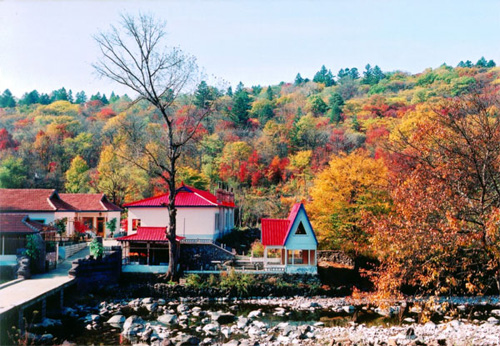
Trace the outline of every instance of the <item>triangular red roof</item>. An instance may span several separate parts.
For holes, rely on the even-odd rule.
[[[262,245],[267,246],[284,246],[290,233],[295,220],[301,208],[305,209],[302,203],[297,203],[293,205],[293,206],[287,219],[262,219],[261,222],[262,231],[261,234],[261,239]],[[316,238],[313,231],[314,238]]]
[[[165,231],[166,231],[166,227],[137,227],[137,233],[122,237],[116,239],[119,241],[140,241],[161,242],[168,242]],[[185,237],[177,236],[176,235],[176,241],[179,242]]]
[[[219,207],[217,206],[235,207],[234,203],[219,203],[216,196],[209,192],[185,185],[183,185],[177,190],[175,207]],[[168,193],[125,204],[124,207],[163,207],[168,205],[169,201],[169,194]]]

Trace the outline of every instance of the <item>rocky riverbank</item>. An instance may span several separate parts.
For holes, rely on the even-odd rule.
[[[96,336],[106,336],[105,340],[87,340],[80,337],[74,340],[66,340],[66,344],[110,343],[127,342],[144,345],[224,345],[230,346],[261,345],[414,345],[500,345],[500,302],[495,298],[470,300],[466,299],[451,299],[459,304],[450,305],[450,300],[417,302],[402,301],[380,306],[371,305],[369,301],[344,298],[287,298],[279,299],[259,298],[243,300],[223,298],[216,299],[194,298],[176,300],[154,299],[150,297],[127,300],[101,301],[94,304],[76,305],[63,311],[65,318],[78,321],[85,333]],[[51,344],[60,340],[45,333],[42,344]]]

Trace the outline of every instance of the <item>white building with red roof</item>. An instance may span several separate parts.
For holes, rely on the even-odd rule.
[[[89,230],[100,236],[106,237],[110,236],[110,232],[105,223],[113,219],[117,219],[116,223],[118,228],[120,221],[121,209],[109,201],[104,194],[88,194],[80,193],[76,194],[66,193],[59,193],[54,189],[0,189],[0,218],[7,213],[11,214],[28,215],[31,220],[42,223],[49,224],[59,219],[66,219],[66,234],[70,236],[78,232]]]
[[[294,205],[287,219],[262,219],[261,222],[262,227],[261,240],[264,250],[264,268],[271,271],[280,270],[293,274],[302,273],[317,274],[317,249],[318,243],[313,229],[309,220],[303,204],[299,203]]]
[[[176,234],[188,240],[200,239],[211,240],[216,240],[232,230],[234,227],[234,212],[235,206],[233,193],[222,189],[218,189],[215,194],[182,184],[182,185],[177,191],[175,204],[177,209],[177,227]],[[128,235],[136,233],[139,227],[156,228],[161,227],[164,231],[169,223],[169,215],[167,206],[169,202],[169,193],[125,204],[124,207],[128,208]]]
[[[177,220],[176,239],[178,243],[183,243],[182,247],[177,247],[179,254],[188,247],[219,246],[215,241],[233,229],[234,225],[234,212],[235,206],[233,193],[219,188],[215,194],[182,184],[177,190],[175,203],[177,210]],[[165,271],[169,260],[168,255],[169,242],[166,237],[166,229],[169,224],[169,214],[168,209],[169,193],[133,202],[124,205],[128,210],[128,218],[127,223],[128,235],[117,239],[121,243],[124,258],[131,264],[147,265],[150,270]],[[123,270],[139,270],[137,266],[128,266]]]

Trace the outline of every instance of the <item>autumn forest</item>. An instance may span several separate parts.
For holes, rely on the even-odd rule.
[[[183,93],[172,99],[171,115],[180,131],[193,132],[193,138],[183,146],[177,165],[177,182],[213,191],[220,183],[233,189],[237,200],[239,228],[258,227],[262,217],[285,218],[293,203],[304,201],[323,249],[337,249],[376,264],[373,279],[379,291],[392,294],[416,289],[441,294],[484,294],[498,291],[500,280],[500,72],[494,61],[481,58],[478,62],[464,61],[454,67],[445,64],[414,74],[398,71],[389,72],[367,64],[364,70],[346,67],[334,72],[324,65],[310,78],[299,75],[277,85],[222,87],[198,81],[192,92]],[[169,191],[158,165],[150,165],[151,157],[160,162],[165,154],[161,148],[164,123],[157,109],[144,100],[138,101],[126,95],[74,92],[63,87],[50,93],[28,91],[18,99],[6,89],[0,96],[0,188],[54,188],[62,192],[104,192],[116,205]],[[189,120],[192,113],[203,114],[198,125]]]

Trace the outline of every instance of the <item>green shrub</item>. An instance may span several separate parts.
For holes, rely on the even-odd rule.
[[[113,235],[116,230],[117,226],[117,219],[115,218],[112,219],[106,222],[106,227],[109,229],[111,237],[113,237]]]
[[[37,240],[35,235],[28,235],[26,238],[27,241],[25,251],[24,249],[24,254],[34,261],[39,258],[40,250],[38,246]]]
[[[89,248],[90,254],[96,258],[100,258],[103,256],[104,252],[104,248],[101,242],[98,241],[97,238],[94,238],[89,244]]]
[[[186,278],[186,286],[189,287],[196,288],[200,288],[202,287],[204,283],[201,277],[197,274],[189,274]]]
[[[234,289],[239,296],[247,295],[249,292],[249,288],[255,283],[255,279],[252,275],[244,274],[238,274],[232,269],[227,273],[221,273],[220,287],[224,289],[229,289],[233,290]]]

